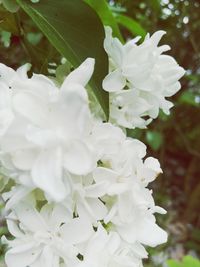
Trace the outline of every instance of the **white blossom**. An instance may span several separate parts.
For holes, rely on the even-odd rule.
[[[147,157],[146,146],[139,140],[127,137],[125,129],[112,124],[113,120],[118,124],[129,128],[136,127],[144,127],[153,118],[157,116],[157,109],[166,107],[165,97],[174,93],[175,88],[179,88],[178,76],[175,80],[170,72],[173,68],[181,76],[182,70],[172,59],[167,57],[167,65],[161,68],[163,57],[161,53],[166,50],[166,46],[156,47],[163,32],[157,33],[150,38],[148,36],[142,45],[137,45],[135,39],[123,46],[117,39],[113,39],[108,29],[105,46],[111,61],[110,72],[102,84],[110,92],[111,106],[111,122],[103,122],[100,115],[96,116],[89,102],[86,86],[92,75],[94,67],[94,60],[89,58],[68,75],[60,87],[44,75],[34,74],[30,79],[27,75],[30,65],[25,65],[15,71],[0,63],[0,155],[1,171],[15,183],[11,190],[2,194],[6,206],[8,228],[14,239],[9,241],[4,236],[2,240],[9,246],[5,259],[8,267],[124,267],[142,267],[142,259],[148,257],[144,246],[155,246],[167,241],[167,234],[156,222],[155,213],[165,214],[165,210],[155,204],[152,193],[148,186],[162,171],[158,160],[152,157]],[[165,70],[168,66],[170,83],[165,77]],[[150,117],[149,121],[143,120],[146,115]],[[159,91],[157,85],[158,79],[160,82]]]
[[[58,267],[60,262],[70,263],[78,261],[78,258],[76,257],[79,253],[77,246],[80,243],[87,241],[93,233],[93,229],[90,223],[85,219],[77,218],[73,218],[71,214],[61,205],[47,205],[43,206],[40,212],[39,212],[29,204],[21,202],[9,216],[7,220],[8,224],[8,228],[10,232],[15,238],[13,241],[3,241],[7,242],[10,248],[6,254],[5,258],[6,264],[10,267],[36,267],[47,266]]]
[[[84,87],[92,75],[94,63],[93,59],[87,59],[81,66],[70,74],[65,80],[60,89],[57,88],[52,81],[41,75],[35,75],[30,79],[20,80],[17,72],[8,77],[4,76],[2,70],[2,79],[8,81],[7,89],[12,85],[12,91],[9,96],[12,102],[11,109],[14,118],[9,126],[4,126],[2,131],[5,133],[1,138],[0,143],[2,161],[7,161],[12,168],[12,172],[15,173],[17,169],[21,175],[26,174],[27,179],[32,181],[35,186],[41,188],[54,199],[58,201],[62,200],[70,192],[70,186],[68,177],[71,173],[80,175],[89,173],[95,165],[94,154],[87,141],[90,132],[91,118],[88,102],[87,94]],[[5,88],[2,86],[0,92]],[[24,67],[23,71],[26,71]]]
[[[143,43],[139,45],[137,44],[138,38],[129,41],[124,45],[116,38],[112,38],[112,30],[108,27],[106,27],[106,38],[104,44],[105,49],[110,59],[110,72],[105,78],[103,82],[103,88],[110,93],[111,115],[111,120],[122,126],[129,128],[134,128],[136,127],[143,128],[159,115],[159,109],[163,110],[164,113],[169,114],[169,109],[174,105],[165,98],[172,96],[179,90],[181,86],[178,80],[184,75],[184,69],[177,64],[173,57],[161,54],[170,49],[168,45],[157,46],[161,38],[166,33],[163,31],[156,31],[151,37],[147,35]],[[146,121],[145,117],[149,117]]]
[[[96,233],[95,233],[84,248],[82,253],[83,253],[84,260],[76,266],[79,267],[129,267],[133,266],[142,267],[141,258],[133,254],[134,249],[127,246],[124,246],[119,235],[115,232],[110,231],[109,235],[104,228],[100,224]]]
[[[93,176],[96,184],[104,184],[105,192],[103,197],[101,197],[107,208],[109,213],[103,218],[106,224],[111,222],[124,239],[126,241],[130,243],[138,242],[147,245],[154,246],[167,241],[167,234],[160,228],[156,224],[154,214],[156,212],[165,213],[165,211],[155,205],[152,195],[152,192],[145,187],[156,178],[162,171],[159,162],[154,158],[150,157],[143,160],[146,154],[146,148],[144,144],[138,140],[126,138],[122,131],[108,123],[103,125],[101,131],[101,135],[97,135],[96,145],[100,141],[102,153],[100,160],[102,165],[93,170]],[[112,144],[115,149],[114,154],[108,143],[112,136],[116,136],[119,138],[114,138]],[[144,234],[146,232],[151,231],[154,239],[150,235]],[[98,125],[95,129],[95,133],[100,126]]]

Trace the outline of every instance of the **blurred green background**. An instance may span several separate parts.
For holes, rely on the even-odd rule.
[[[112,0],[108,2],[111,10],[116,20],[119,24],[123,35],[127,39],[140,35],[144,37],[147,32],[152,33],[160,29],[167,31],[162,41],[170,45],[172,49],[169,54],[175,57],[179,64],[186,69],[186,76],[181,80],[182,89],[172,100],[176,106],[171,110],[171,115],[167,116],[161,113],[158,119],[153,122],[147,130],[139,130],[129,131],[129,135],[140,139],[148,145],[148,153],[160,160],[164,174],[152,183],[156,203],[162,206],[168,211],[167,215],[158,217],[159,224],[168,231],[169,235],[168,243],[157,248],[149,250],[150,258],[145,266],[154,266],[185,267],[200,266],[199,262],[192,263],[192,258],[185,257],[182,264],[167,260],[171,258],[178,260],[189,254],[195,257],[200,257],[200,129],[200,43],[199,39],[200,33],[200,1],[174,0],[149,0],[145,1],[131,0]],[[16,14],[11,14],[0,6],[0,62],[16,69],[25,62],[32,62],[34,72],[41,72],[47,74],[53,72],[56,64],[60,64],[61,57],[22,10]],[[7,230],[2,216],[0,220],[0,235],[7,234]],[[0,257],[3,259],[4,247],[0,245]],[[3,206],[0,201],[0,207],[3,211]]]

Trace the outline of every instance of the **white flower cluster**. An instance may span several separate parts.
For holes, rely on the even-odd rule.
[[[155,213],[165,214],[165,210],[155,205],[151,191],[147,187],[162,171],[157,159],[150,157],[146,157],[146,146],[138,140],[127,137],[125,132],[120,128],[110,123],[106,123],[96,118],[89,108],[88,96],[85,88],[92,75],[94,67],[94,59],[88,58],[76,69],[68,75],[61,86],[56,85],[53,81],[42,75],[34,74],[30,79],[27,75],[30,65],[24,65],[16,71],[0,63],[0,156],[1,168],[6,176],[12,178],[15,184],[10,191],[3,194],[8,214],[7,222],[10,233],[14,236],[14,240],[7,240],[4,236],[3,240],[9,247],[4,260],[8,267],[130,267],[141,267],[143,258],[148,257],[144,245],[153,247],[167,241],[167,233],[156,224]],[[182,71],[171,58],[159,56],[166,47],[154,48],[162,34],[158,32],[151,39],[147,39],[143,45],[137,47],[133,42],[126,44],[120,54],[130,53],[125,78],[124,74],[125,62],[121,62],[117,49],[122,47],[119,41],[111,39],[111,34],[106,37],[105,46],[110,56],[118,60],[118,69],[115,61],[115,70],[104,79],[104,87],[112,90],[111,99],[112,104],[111,116],[119,116],[114,113],[115,108],[113,103],[119,98],[123,100],[122,107],[118,123],[124,126],[124,108],[130,109],[132,119],[131,124],[135,121],[134,126],[140,125],[141,115],[146,112],[146,102],[151,101],[157,105],[153,108],[148,102],[148,115],[151,110],[154,116],[160,106],[161,96],[164,104],[164,96],[168,95],[179,89],[179,83],[174,83],[174,77],[180,77]],[[161,93],[155,92],[157,84],[157,75],[161,80],[162,88]],[[152,65],[156,68],[152,70],[156,77],[148,73]],[[171,82],[163,78],[167,72]],[[125,85],[132,88],[122,91]],[[157,67],[157,60],[162,66]],[[143,89],[142,93],[135,86]],[[131,59],[135,64],[130,66]],[[159,75],[155,72],[159,68]]]
[[[136,38],[128,42],[124,45],[116,38],[112,37],[112,29],[106,26],[106,38],[104,44],[105,49],[110,59],[110,72],[103,81],[103,88],[110,93],[111,115],[111,120],[117,124],[127,128],[136,128],[134,127],[144,128],[154,119],[158,117],[160,108],[165,114],[169,114],[169,110],[174,105],[169,101],[164,98],[167,97],[171,97],[182,87],[178,81],[185,73],[184,69],[177,64],[173,57],[161,54],[171,48],[167,45],[157,46],[160,40],[165,33],[164,31],[156,31],[150,38],[149,33],[142,44],[136,45],[140,38]]]

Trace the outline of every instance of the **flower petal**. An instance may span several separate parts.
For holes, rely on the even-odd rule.
[[[35,185],[43,190],[51,196],[54,200],[58,202],[64,199],[68,193],[63,181],[62,162],[62,155],[60,149],[58,147],[56,151],[52,150],[46,150],[42,152],[41,153],[38,157],[33,166],[31,174],[32,174],[33,181]]]
[[[62,85],[61,89],[62,91],[63,87],[69,86],[69,84],[76,83],[74,84],[79,84],[83,86],[85,86],[89,81],[93,73],[94,69],[95,60],[92,58],[87,58],[82,64],[68,75],[65,80],[63,84]]]
[[[88,147],[82,142],[78,140],[74,141],[72,141],[66,151],[64,157],[64,165],[67,170],[72,173],[78,175],[84,175],[89,173],[95,166],[94,157],[92,153]]]
[[[21,245],[19,245],[15,248],[10,249],[6,254],[5,257],[5,261],[8,267],[19,267],[32,266],[31,264],[37,259],[41,251],[41,249],[39,248],[35,248],[35,243],[33,242],[31,243],[24,243]]]
[[[75,218],[69,223],[65,224],[61,226],[60,233],[62,237],[63,237],[67,244],[69,244],[73,245],[81,243],[88,240],[93,233],[93,228],[89,221],[85,218],[83,219],[79,218]]]
[[[126,83],[126,78],[122,76],[121,70],[117,69],[115,71],[111,72],[104,78],[103,83],[103,89],[106,91],[110,92],[114,92],[122,90],[125,87]]]

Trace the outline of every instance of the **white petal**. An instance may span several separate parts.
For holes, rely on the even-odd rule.
[[[118,177],[118,173],[110,169],[102,167],[98,167],[93,171],[93,175],[94,179],[97,183],[102,183],[100,182],[104,181],[108,183],[115,183]]]
[[[124,193],[130,189],[130,185],[127,183],[114,183],[116,184],[112,184],[109,188],[108,187],[107,194],[112,196],[113,195],[119,195]]]
[[[62,224],[67,222],[72,219],[72,215],[63,205],[59,204],[54,205],[48,204],[44,206],[43,206],[40,212],[41,215],[49,226],[50,226],[52,231],[56,231],[61,225]]]
[[[38,154],[38,151],[33,149],[25,150],[19,150],[13,153],[12,156],[12,161],[15,166],[16,167],[22,170],[29,170],[31,169],[36,158]]]
[[[177,67],[176,72],[175,70],[174,75],[169,76],[165,81],[166,86],[169,86],[175,83],[185,74],[185,70],[181,67]]]
[[[8,210],[12,209],[23,199],[32,191],[32,188],[28,187],[20,186],[16,186],[13,190],[12,194],[9,196],[5,192],[3,195],[4,200],[6,200],[4,199],[8,197],[10,198],[9,199],[6,204],[6,210]]]
[[[101,197],[106,194],[107,189],[108,185],[109,184],[105,181],[104,181],[102,182],[101,182],[97,184],[93,184],[89,186],[86,186],[85,189],[85,193],[87,197],[92,198],[96,198]]]
[[[39,248],[35,248],[35,243],[26,243],[11,249],[6,253],[5,257],[5,261],[8,267],[20,267],[31,266],[32,263],[36,260],[39,255],[41,251],[41,249]]]
[[[35,208],[28,204],[24,202],[20,202],[15,209],[16,214],[18,218],[24,227],[30,231],[31,231],[34,233],[38,231],[47,231],[47,225],[40,214]]]
[[[23,237],[23,233],[22,232],[19,228],[17,222],[16,224],[17,220],[16,218],[16,221],[12,219],[13,215],[11,214],[10,214],[7,220],[7,226],[10,233],[11,234],[15,237]]]
[[[31,64],[27,63],[17,69],[16,73],[19,75],[19,78],[24,79],[28,79],[28,77],[27,73],[31,68]]]
[[[54,200],[58,202],[64,199],[68,193],[65,186],[63,181],[62,160],[62,156],[61,152],[59,148],[56,149],[58,150],[48,150],[41,152],[34,164],[32,170],[32,175],[33,181],[35,185],[43,190],[51,196]]]
[[[158,160],[152,157],[148,157],[147,160],[146,158],[144,163],[146,167],[156,172],[157,174],[162,173],[162,168],[161,170],[160,164]]]
[[[114,232],[110,232],[109,235],[109,240],[107,244],[107,248],[110,254],[113,255],[120,246],[121,241],[120,239],[120,235],[119,237],[118,233]]]
[[[116,92],[121,90],[125,87],[126,83],[126,78],[122,76],[121,70],[117,69],[116,70],[110,73],[104,78],[103,83],[103,88],[105,91],[112,92]]]
[[[64,87],[68,86],[73,83],[83,85],[81,86],[85,86],[89,81],[93,73],[94,69],[95,60],[92,58],[87,58],[82,64],[68,75],[65,80],[63,84],[62,83],[61,91]]]
[[[41,125],[42,126],[46,124],[48,116],[48,107],[46,101],[46,99],[42,99],[40,96],[27,91],[23,91],[19,93],[18,93],[13,96],[13,104],[16,111],[23,116],[27,118],[33,123],[37,125]]]
[[[10,111],[12,110],[6,109],[2,109],[4,110],[0,110],[0,136],[3,136],[6,132],[8,129],[14,118],[14,114]]]
[[[55,121],[57,121],[57,124],[64,129],[66,137],[73,138],[73,139],[78,138],[82,139],[84,134],[88,134],[89,129],[91,122],[91,114],[89,108],[88,96],[86,90],[83,86],[76,84],[71,84],[70,88],[61,88],[60,97],[58,102],[55,108]]]
[[[104,41],[104,48],[107,53],[112,60],[116,66],[121,67],[121,66],[123,59],[124,46],[122,44],[119,40],[120,39],[114,38],[112,36],[112,29],[108,26],[106,26],[105,29],[105,33],[106,37]]]
[[[60,231],[61,236],[65,239],[66,243],[69,244],[73,245],[81,243],[88,240],[92,234],[93,233],[93,229],[92,226],[89,221],[88,221],[84,218],[85,219],[78,218],[76,218],[72,220],[70,221],[72,222],[62,225]]]
[[[107,213],[107,209],[104,203],[98,199],[88,199],[87,202],[89,206],[91,211],[92,211],[93,218],[95,218],[97,220],[103,220]]]
[[[157,31],[150,37],[150,39],[153,43],[156,47],[157,46],[163,35],[167,33],[166,32],[161,30]]]
[[[138,241],[146,245],[153,247],[164,243],[167,242],[167,233],[162,229],[152,220],[148,218],[144,218],[144,219],[141,223],[137,233],[138,233]]]
[[[1,63],[0,64],[0,80],[1,82],[5,82],[8,86],[12,81],[13,79],[16,75],[16,73],[12,68],[8,67],[5,65]]]
[[[132,209],[133,205],[131,195],[130,193],[125,193],[121,195],[118,198],[118,207],[120,218],[121,218],[123,222],[124,220],[129,221],[129,218],[132,217]]]
[[[49,246],[45,246],[41,254],[40,259],[40,266],[52,267],[56,267],[53,264],[54,256],[55,258],[54,252]]]
[[[69,145],[69,146],[66,150],[64,157],[64,165],[67,170],[72,173],[78,175],[83,175],[87,174],[92,171],[92,170],[95,166],[94,158],[92,153],[88,147],[83,142],[76,140],[78,141],[72,141]]]
[[[133,244],[132,249],[134,253],[137,257],[142,259],[143,258],[148,258],[148,254],[143,245],[142,246],[139,242],[135,242],[137,243]]]

